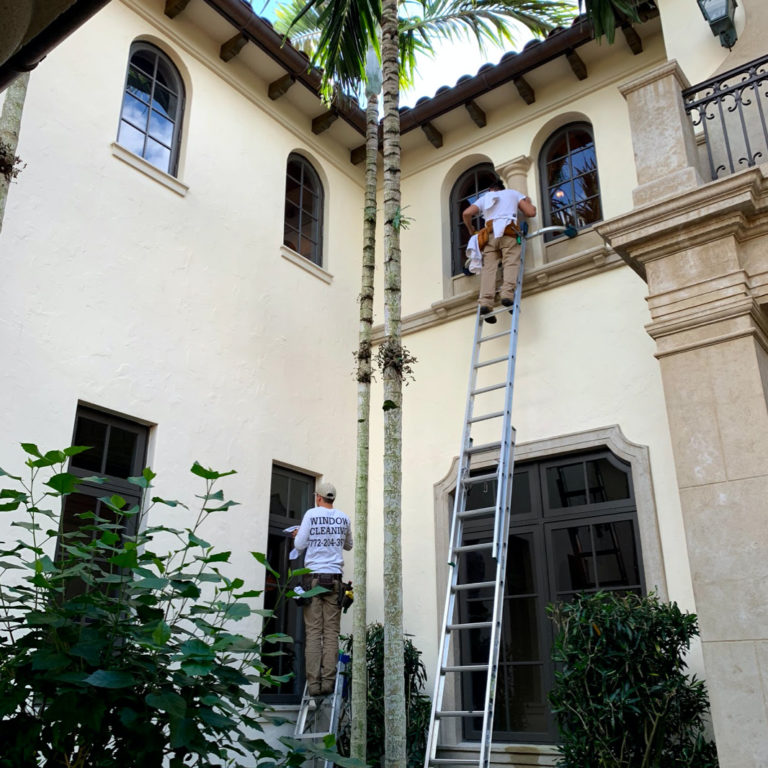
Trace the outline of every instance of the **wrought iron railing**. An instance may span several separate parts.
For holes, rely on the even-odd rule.
[[[768,109],[768,55],[682,91],[685,108],[691,119],[696,137],[702,139],[705,145],[712,180],[726,176],[744,168],[768,161],[768,128],[766,124],[766,113]]]

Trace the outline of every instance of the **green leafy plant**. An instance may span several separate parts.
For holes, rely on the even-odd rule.
[[[268,620],[273,612],[257,607],[261,591],[247,588],[243,580],[225,575],[231,552],[218,550],[201,536],[212,515],[224,515],[237,503],[226,499],[217,482],[233,472],[218,472],[195,463],[190,471],[205,485],[194,513],[182,502],[153,496],[145,508],[131,507],[117,494],[95,499],[89,511],[67,516],[64,527],[54,509],[83,481],[64,469],[69,458],[87,449],[79,446],[43,453],[34,444],[21,444],[27,455],[25,479],[0,471],[15,487],[0,489],[0,512],[14,517],[11,525],[21,536],[0,546],[0,767],[140,768],[253,764],[299,766],[312,748],[341,764],[330,744],[274,747],[260,736],[270,712],[257,698],[258,687],[280,683],[288,678],[272,675],[264,643],[292,643],[291,637],[280,634],[249,636],[234,627],[254,613]],[[155,507],[190,520],[186,527],[151,524]],[[128,480],[149,496],[155,473],[148,469]],[[276,576],[263,553],[253,552],[252,557]],[[86,478],[89,484],[100,483],[100,478]]]
[[[407,635],[404,639],[404,664],[407,731],[407,764],[409,768],[419,768],[424,762],[427,734],[431,709],[431,699],[422,692],[427,679],[426,670],[421,658],[421,653]],[[373,768],[383,765],[385,745],[384,696],[384,629],[381,623],[373,623],[367,626],[366,636],[367,646],[366,650],[368,685],[367,716],[367,740],[366,763]],[[352,637],[345,639],[345,652],[352,654]]]
[[[552,655],[558,666],[550,699],[560,729],[562,758],[557,765],[565,768],[717,768],[716,746],[705,735],[708,700],[704,682],[686,674],[684,655],[698,631],[696,615],[681,612],[676,603],[662,603],[655,594],[643,597],[632,594],[596,593],[548,608],[558,630]]]

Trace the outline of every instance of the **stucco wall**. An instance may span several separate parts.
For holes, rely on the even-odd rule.
[[[240,472],[226,481],[227,494],[241,502],[208,538],[233,551],[237,572],[261,582],[264,574],[247,552],[265,549],[272,461],[282,462],[331,480],[339,488],[339,507],[352,510],[354,481],[355,389],[352,352],[357,342],[358,245],[362,237],[358,220],[348,213],[360,209],[360,174],[336,148],[296,129],[292,131],[221,78],[217,43],[178,44],[121,3],[113,3],[58,48],[32,75],[18,150],[28,165],[12,188],[0,243],[0,344],[6,361],[1,391],[4,407],[0,465],[10,471],[22,464],[18,441],[32,441],[47,449],[70,444],[78,399],[152,423],[149,462],[159,474],[157,491],[164,497],[189,499],[201,489],[186,472],[193,462]],[[183,197],[113,156],[110,146],[115,139],[130,43],[139,36],[154,40],[173,56],[186,80],[187,102],[180,180],[190,188]],[[281,257],[285,172],[288,152],[307,149],[326,186],[325,263],[333,278],[329,284]]]

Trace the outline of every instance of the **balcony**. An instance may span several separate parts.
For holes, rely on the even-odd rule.
[[[691,121],[698,147],[702,177],[709,180],[717,180],[741,170],[768,161],[768,128],[765,123],[768,109],[768,54],[749,63],[682,91],[684,107]]]

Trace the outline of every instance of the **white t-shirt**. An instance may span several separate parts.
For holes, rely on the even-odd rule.
[[[481,214],[486,221],[493,221],[494,237],[501,237],[507,225],[517,220],[519,202],[528,196],[515,190],[509,189],[487,191],[476,202]]]
[[[350,519],[343,511],[322,507],[314,507],[306,511],[294,541],[294,547],[300,551],[306,550],[304,566],[314,573],[326,573],[341,574],[343,567],[343,550],[352,550],[353,542]]]

